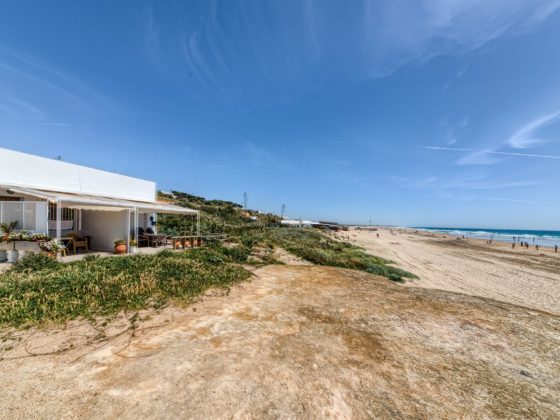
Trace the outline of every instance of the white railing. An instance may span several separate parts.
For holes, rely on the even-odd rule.
[[[8,223],[17,221],[15,231],[26,231],[32,233],[48,233],[48,211],[47,202],[43,201],[0,201],[0,223]]]

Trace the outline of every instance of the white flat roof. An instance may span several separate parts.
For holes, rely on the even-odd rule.
[[[156,186],[155,182],[91,168],[70,163],[15,151],[0,147],[0,184],[29,188],[78,194],[100,195],[108,197],[130,200],[153,201],[156,197]],[[150,161],[146,161],[144,165],[150,165]]]

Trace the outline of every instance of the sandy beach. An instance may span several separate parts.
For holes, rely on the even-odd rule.
[[[396,265],[417,275],[420,279],[406,282],[408,286],[444,290],[493,299],[504,302],[555,313],[560,313],[560,254],[549,248],[541,247],[537,252],[534,247],[529,249],[511,248],[510,244],[494,242],[490,245],[483,240],[464,239],[426,232],[409,230],[380,228],[377,232],[353,229],[348,233],[352,242],[365,248],[368,252],[394,261]]]
[[[255,271],[252,280],[236,285],[227,293],[213,290],[189,308],[169,307],[159,313],[142,313],[132,335],[125,315],[116,318],[105,325],[76,320],[58,328],[22,330],[10,335],[11,349],[2,354],[0,382],[0,410],[5,418],[337,418],[555,418],[559,412],[558,351],[560,316],[487,299],[426,288],[408,287],[363,272],[328,267],[286,264],[266,266]],[[102,331],[105,339],[95,339]]]

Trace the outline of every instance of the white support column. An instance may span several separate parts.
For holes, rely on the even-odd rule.
[[[196,226],[196,234],[197,236],[200,235],[200,213],[198,210],[196,216],[197,217]]]
[[[47,199],[46,203],[46,207],[45,224],[45,234],[49,235],[49,205],[50,203]]]
[[[59,243],[61,241],[62,227],[61,223],[62,215],[61,201],[57,199],[56,204],[56,238]]]
[[[138,247],[139,245],[139,230],[138,209],[136,208],[134,208],[134,221],[135,239],[136,240]]]
[[[131,211],[130,208],[127,212],[127,252],[130,253],[130,233],[131,229],[130,222],[131,215]]]

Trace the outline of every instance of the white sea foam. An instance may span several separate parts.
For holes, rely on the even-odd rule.
[[[417,228],[419,230],[443,234],[460,237],[488,240],[492,240],[511,243],[515,237],[516,242],[527,242],[536,245],[553,247],[558,244],[560,246],[560,231],[558,235],[543,234],[538,231],[533,232],[529,231],[502,231],[498,232],[490,230],[465,230],[458,228]]]

